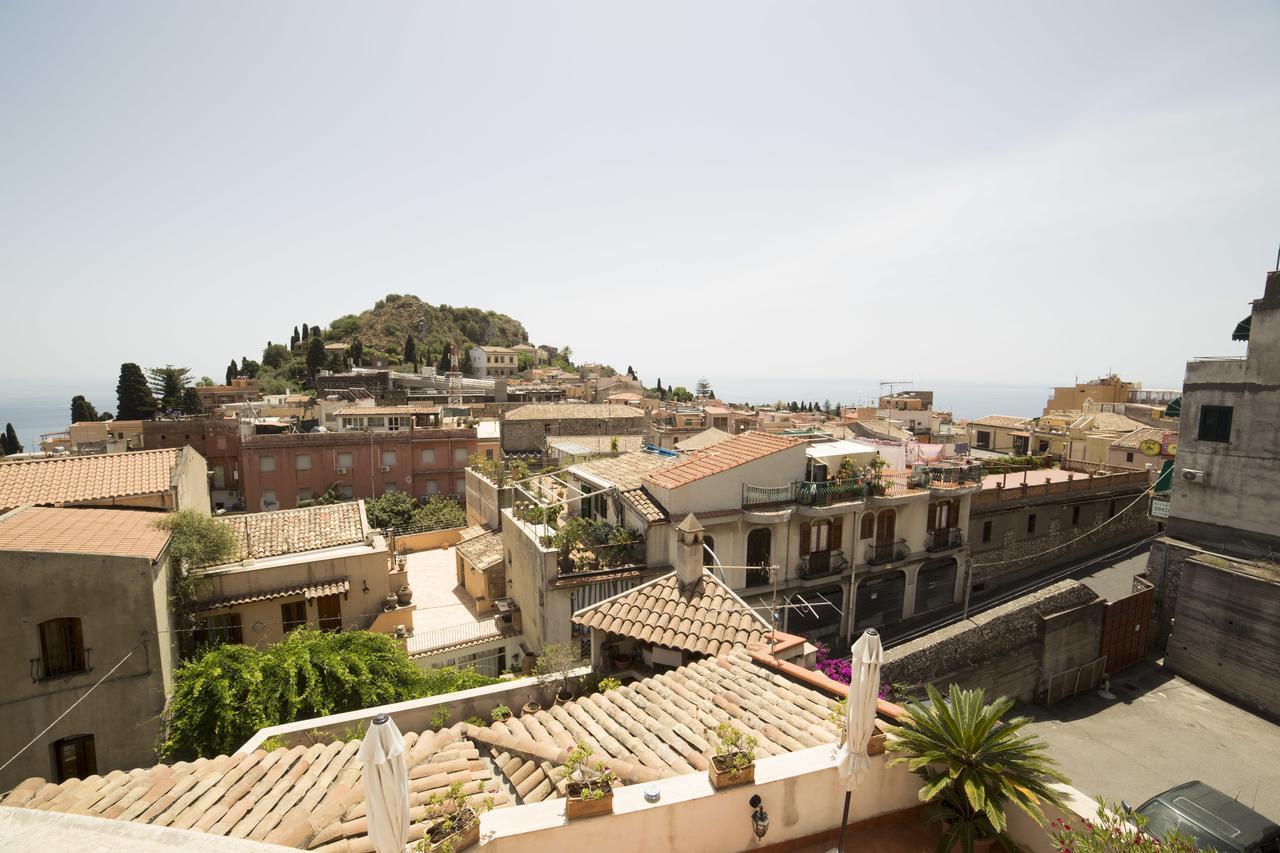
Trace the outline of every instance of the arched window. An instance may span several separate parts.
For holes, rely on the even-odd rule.
[[[875,512],[866,512],[862,517],[860,524],[860,533],[859,538],[863,540],[872,539],[875,534]]]
[[[875,542],[882,545],[893,543],[896,531],[896,511],[893,509],[885,509],[880,511],[877,518],[876,533]]]

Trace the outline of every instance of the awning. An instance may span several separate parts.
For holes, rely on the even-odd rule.
[[[1180,396],[1170,402],[1166,407],[1164,413],[1164,418],[1180,418],[1182,401],[1182,397]]]
[[[1232,335],[1232,340],[1239,341],[1249,341],[1251,325],[1251,315],[1238,323]]]
[[[330,582],[283,588],[274,590],[253,592],[225,598],[199,602],[194,605],[197,610],[211,610],[237,606],[255,602],[302,595],[308,600],[335,594],[345,594],[349,592],[350,586],[349,579],[344,578]]]

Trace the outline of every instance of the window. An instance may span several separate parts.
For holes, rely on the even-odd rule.
[[[1200,410],[1199,428],[1197,438],[1201,441],[1228,443],[1230,438],[1233,408],[1228,406],[1201,405]]]
[[[287,633],[297,627],[306,626],[307,622],[306,601],[297,601],[281,604],[283,631]]]
[[[460,497],[464,497],[466,492],[465,481],[464,479],[459,479],[455,481],[455,494]]]
[[[1075,505],[1072,509],[1072,522],[1071,522],[1073,526],[1078,526],[1079,522],[1080,514],[1080,507]]]
[[[342,622],[340,596],[335,594],[319,597],[316,601],[319,629],[323,631],[336,631],[341,630]]]
[[[1030,535],[1036,532],[1036,513],[1032,513],[1028,515],[1026,532]]]
[[[394,493],[399,491],[397,484],[393,482],[389,482],[384,484],[384,493]]]
[[[80,618],[56,618],[40,623],[39,630],[43,670],[43,677],[47,678],[87,671],[87,659],[82,637],[81,622]]]
[[[52,744],[53,774],[55,781],[59,784],[73,778],[83,778],[97,773],[94,737],[90,733],[64,738],[56,741]]]
[[[298,471],[309,471],[312,467],[310,454],[298,454],[295,458],[295,469]]]
[[[1134,454],[1131,452],[1126,452],[1126,463],[1132,463],[1134,459]]]
[[[875,530],[875,514],[868,512],[863,515],[861,523],[859,539],[873,539]]]
[[[274,509],[278,507],[277,493],[273,490],[264,490],[262,496],[262,508],[265,510]]]
[[[1116,502],[1114,499],[1109,502],[1108,513],[1108,518],[1114,517],[1116,514]]]
[[[353,467],[353,454],[349,452],[340,452],[336,454],[336,459],[337,467],[341,468],[350,469]]]
[[[438,494],[438,482],[434,480],[428,480],[425,485],[426,489],[426,496],[432,496]]]
[[[978,430],[976,433],[975,444],[978,448],[989,449],[991,445],[991,432],[983,430]]]
[[[494,457],[494,452],[492,448],[485,448],[485,458],[488,460],[492,460]]]
[[[397,454],[395,450],[385,450],[381,452],[381,465],[385,467],[395,466],[397,462]]]
[[[466,465],[468,453],[466,448],[454,448],[453,459],[455,467],[461,467]]]
[[[354,498],[353,487],[349,484],[339,484],[339,493],[342,498],[346,500],[350,500]]]
[[[990,543],[992,536],[992,521],[986,521],[983,523],[982,534],[982,543]]]
[[[261,456],[259,459],[259,466],[260,472],[274,472],[276,469],[276,461],[274,456]]]
[[[420,460],[423,465],[434,465],[436,461],[435,452],[435,448],[423,448],[420,453]]]
[[[203,639],[206,644],[213,645],[221,645],[227,643],[242,643],[241,615],[237,613],[229,613],[205,617],[205,629],[203,633]]]
[[[315,498],[315,494],[313,490],[308,488],[298,489],[297,502],[300,504],[304,502],[313,500]]]

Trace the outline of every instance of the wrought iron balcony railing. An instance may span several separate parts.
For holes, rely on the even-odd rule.
[[[905,540],[900,539],[886,543],[872,543],[867,546],[866,557],[866,562],[871,565],[876,565],[900,561],[906,559],[910,552]]]
[[[829,550],[827,551],[813,552],[801,558],[797,568],[797,575],[801,578],[806,579],[838,574],[848,567],[849,562],[841,550]]]
[[[943,528],[935,530],[928,534],[926,545],[927,550],[931,552],[943,551],[958,548],[963,545],[963,532],[958,528]]]

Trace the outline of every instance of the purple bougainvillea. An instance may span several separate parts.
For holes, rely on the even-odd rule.
[[[816,662],[817,669],[832,679],[846,685],[851,682],[851,662],[846,658],[832,658],[828,647],[821,643],[814,643],[817,649]]]

